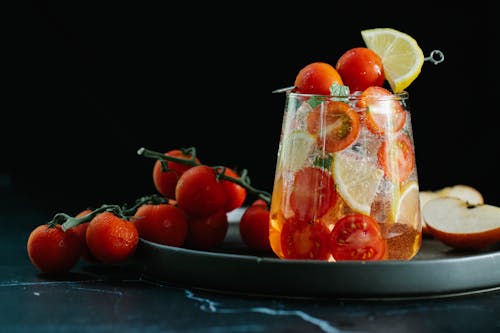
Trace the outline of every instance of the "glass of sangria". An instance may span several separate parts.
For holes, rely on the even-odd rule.
[[[278,257],[285,259],[307,259],[331,261],[352,260],[411,260],[420,249],[422,232],[415,153],[409,107],[409,94],[405,92],[395,94],[385,88],[374,86],[363,91],[339,96],[303,94],[287,90],[270,211],[270,240],[273,251]]]

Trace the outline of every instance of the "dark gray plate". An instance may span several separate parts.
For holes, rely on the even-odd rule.
[[[241,241],[237,222],[231,222],[226,239],[219,249],[209,252],[166,246],[141,239],[136,256],[137,262],[146,275],[157,280],[173,282],[187,287],[252,295],[292,297],[369,298],[423,298],[444,297],[489,291],[500,289],[500,248],[480,252],[460,252],[451,249],[437,240],[424,238],[421,249],[415,258],[409,261],[345,261],[332,263],[320,261],[294,260],[281,260],[271,253],[257,253],[249,251]]]

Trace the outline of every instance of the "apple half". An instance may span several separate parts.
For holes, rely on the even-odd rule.
[[[449,197],[439,197],[430,200],[423,206],[422,213],[428,229],[432,236],[449,246],[456,249],[482,250],[500,242],[500,207],[483,204],[471,204],[464,200],[459,198]]]
[[[433,191],[419,191],[420,206],[422,211],[425,204],[429,201],[436,198],[443,197],[452,197],[461,199],[467,202],[472,205],[477,205],[484,204],[484,199],[481,193],[476,189],[468,185],[459,184],[451,186],[446,187]],[[422,233],[425,235],[431,235],[431,233],[428,229],[424,218],[422,213]]]
[[[445,196],[458,198],[468,202],[469,204],[474,205],[484,204],[484,199],[482,195],[479,191],[472,187],[467,185],[459,184],[452,186],[443,188],[437,191],[438,196]]]

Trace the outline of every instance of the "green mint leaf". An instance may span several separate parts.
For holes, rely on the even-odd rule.
[[[327,170],[330,170],[332,164],[333,158],[333,156],[332,155],[329,155],[325,156],[318,156],[315,160],[313,164],[314,166],[323,168]]]
[[[313,96],[307,101],[312,108],[314,108],[323,102],[325,100],[322,97],[318,96]]]
[[[344,102],[348,102],[348,97],[350,93],[349,87],[344,85],[340,85],[337,83],[333,83],[330,87],[330,94],[335,97],[336,97],[335,100],[344,101]]]

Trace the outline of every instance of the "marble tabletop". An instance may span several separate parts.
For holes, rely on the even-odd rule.
[[[92,264],[81,261],[70,273],[56,277],[44,276],[33,267],[27,255],[26,242],[30,231],[36,226],[45,222],[50,217],[46,211],[34,208],[20,200],[3,193],[0,197],[0,222],[3,227],[0,237],[0,331],[5,332],[184,332],[206,332],[215,333],[240,332],[402,332],[500,332],[500,291],[457,296],[403,300],[358,300],[354,299],[258,296],[197,289],[179,282],[159,281],[147,277],[133,264],[126,263],[112,265]]]

